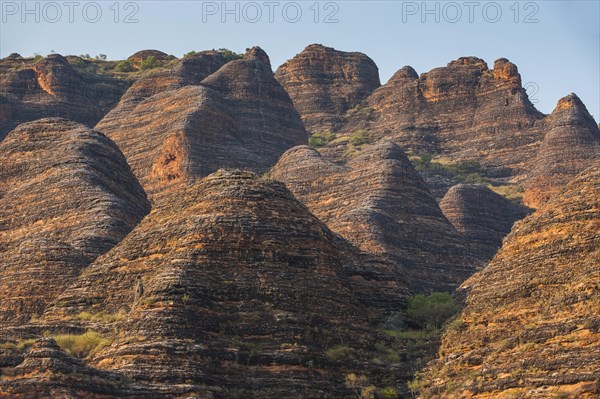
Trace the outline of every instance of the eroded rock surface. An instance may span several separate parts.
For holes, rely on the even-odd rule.
[[[114,140],[122,150],[133,170],[147,191],[152,195],[195,177],[205,176],[221,168],[242,168],[259,172],[273,164],[286,149],[298,144],[306,143],[306,133],[289,97],[273,76],[266,54],[259,48],[249,49],[246,58],[225,63],[223,57],[216,51],[201,52],[183,59],[177,67],[139,80],[123,97],[119,105],[104,118],[96,127]]]
[[[364,308],[354,295],[350,280],[354,262],[351,248],[303,207],[281,183],[262,180],[247,172],[219,172],[162,199],[148,217],[114,249],[97,260],[43,315],[44,323],[58,323],[81,312],[116,314],[120,309],[129,315],[117,325],[116,341],[98,352],[90,362],[97,367],[121,373],[137,380],[174,385],[185,383],[210,389],[217,398],[246,397],[346,397],[350,394],[343,382],[345,369],[362,366],[353,362],[342,366],[328,361],[323,354],[326,349],[342,344],[358,348],[369,345],[365,334],[370,333]]]
[[[347,67],[359,71],[368,71],[364,62],[342,62],[344,53],[318,46],[309,46],[306,50],[283,65],[276,75],[289,92],[309,130],[313,132],[332,131],[334,140],[319,151],[328,158],[339,161],[354,153],[353,137],[358,134],[371,143],[382,140],[393,141],[414,154],[428,154],[447,163],[456,164],[466,161],[477,162],[480,166],[478,173],[493,184],[512,186],[520,190],[526,188],[525,201],[528,206],[539,207],[598,156],[598,127],[575,95],[562,99],[553,115],[546,116],[535,109],[528,97],[516,65],[503,58],[496,60],[492,70],[482,58],[462,57],[449,63],[446,67],[436,68],[419,76],[412,67],[400,68],[384,86],[362,84],[373,79],[359,79],[353,84],[339,76],[330,75],[332,70],[340,73]],[[439,199],[454,184],[463,181],[440,171],[423,170],[423,175]],[[357,88],[357,101],[351,109],[332,102],[331,97],[345,101],[348,88]],[[369,76],[358,72],[352,76]],[[562,157],[557,156],[565,146]]]
[[[429,367],[421,378],[424,383],[423,397],[450,398],[484,398],[520,395],[531,398],[544,398],[555,396],[590,399],[598,397],[600,368],[600,319],[597,310],[600,306],[600,201],[600,163],[578,175],[562,192],[532,215],[517,224],[498,253],[487,267],[464,283],[461,288],[467,292],[466,306],[457,320],[449,326],[443,338],[438,360]]]
[[[452,291],[474,271],[465,242],[444,216],[422,180],[398,145],[387,142],[368,147],[361,153],[344,164],[332,163],[321,156],[317,151],[306,146],[297,147],[286,152],[272,170],[270,176],[283,182],[309,209],[335,232],[346,238],[364,251],[392,260],[398,274],[405,276],[411,288],[418,292],[439,291]]]
[[[126,59],[129,61],[136,67],[139,67],[142,62],[146,60],[150,57],[152,57],[157,61],[161,61],[163,62],[170,61],[176,58],[176,57],[167,54],[161,51],[157,50],[150,49],[148,50],[142,50],[135,53]]]
[[[547,129],[538,154],[531,164],[531,168],[528,174],[527,190],[524,195],[524,202],[533,207],[538,207],[546,202],[560,191],[574,176],[600,158],[600,130],[582,102],[574,93],[560,99],[552,114],[547,117]]]
[[[100,120],[119,100],[121,96],[130,85],[131,81],[97,74],[84,76],[74,69],[65,58],[58,54],[52,54],[39,61],[13,56],[6,57],[0,61],[0,140],[18,124],[46,117],[63,117],[92,126]]]
[[[344,52],[317,44],[312,44],[307,47],[299,54],[279,67],[275,76],[289,94],[301,116],[308,131],[313,132],[331,129],[337,127],[342,120],[341,116],[347,111],[355,106],[380,85],[378,69],[375,63],[366,55],[356,52]]]
[[[504,59],[496,60],[494,70],[490,70],[484,60],[474,57],[463,57],[449,63],[446,67],[436,68],[420,76],[410,67],[403,67],[385,84],[371,94],[362,105],[362,112],[347,113],[345,126],[338,131],[343,134],[351,135],[354,131],[362,129],[369,131],[374,140],[384,139],[393,141],[414,152],[425,152],[448,157],[455,161],[468,159],[479,161],[490,177],[519,179],[526,171],[526,164],[535,154],[543,134],[539,126],[544,116],[534,108],[521,85],[520,76],[515,65]]]
[[[141,219],[150,209],[145,194],[116,145],[105,136],[81,124],[58,118],[49,118],[23,124],[11,132],[0,144],[0,318],[3,326],[18,324],[28,321],[32,316],[41,314],[46,304],[57,296],[89,263],[118,243]]]
[[[492,259],[502,244],[502,240],[511,230],[514,223],[527,215],[531,211],[525,207],[510,201],[492,191],[484,185],[461,184],[451,187],[440,203],[441,210],[456,229],[466,238],[470,251],[474,258],[484,263]]]
[[[81,397],[99,399],[119,397],[134,398],[150,397],[157,394],[150,389],[133,384],[122,376],[87,366],[83,361],[72,356],[63,351],[52,338],[42,338],[35,342],[20,364],[9,370],[5,369],[3,374],[0,378],[0,395],[12,398],[31,398],[48,399],[60,397]]]

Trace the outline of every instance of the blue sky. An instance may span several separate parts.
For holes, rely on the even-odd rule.
[[[462,56],[473,55],[485,59],[491,67],[495,58],[504,57],[517,64],[532,99],[542,112],[551,112],[559,98],[573,92],[579,95],[598,123],[600,113],[600,1],[458,1],[454,2],[390,1],[273,1],[240,2],[202,1],[75,1],[69,5],[63,1],[22,2],[1,0],[0,56],[4,57],[15,51],[23,55],[46,54],[52,50],[62,54],[107,54],[109,59],[122,59],[141,49],[155,48],[180,57],[188,51],[226,47],[239,52],[257,44],[268,52],[274,69],[312,43],[319,43],[342,50],[364,52],[377,62],[383,83],[401,66],[410,65],[422,73]]]

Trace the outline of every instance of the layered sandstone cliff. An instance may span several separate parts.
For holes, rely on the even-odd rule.
[[[17,55],[0,60],[0,140],[10,131],[21,123],[47,117],[63,117],[92,126],[96,123],[114,106],[131,83],[129,79],[117,79],[113,77],[96,74],[81,75],[65,58],[58,54],[52,54],[42,60],[26,59]]]
[[[597,398],[600,391],[597,378],[600,373],[600,320],[597,310],[600,305],[600,276],[598,267],[600,260],[600,165],[596,165],[579,175],[559,194],[535,213],[516,225],[499,252],[488,267],[465,282],[461,287],[467,293],[466,306],[458,318],[447,327],[437,361],[432,364],[421,377],[423,398],[482,398],[518,396],[533,398],[561,397],[570,398]]]
[[[326,350],[342,344],[357,349],[370,345],[367,336],[375,332],[368,327],[366,308],[355,297],[351,276],[355,268],[353,250],[303,207],[281,183],[262,180],[247,172],[219,172],[164,198],[148,216],[113,250],[98,259],[44,313],[42,320],[51,329],[59,329],[67,320],[76,321],[81,313],[113,315],[123,311],[127,316],[109,326],[81,321],[79,326],[100,329],[115,341],[96,352],[88,361],[93,366],[126,376],[138,382],[163,386],[168,395],[184,387],[192,394],[208,390],[217,398],[248,397],[346,397],[351,394],[344,385],[344,370],[361,372],[362,363],[349,361],[343,366],[324,357]],[[369,290],[369,282],[355,284]]]
[[[337,128],[342,120],[341,116],[356,105],[380,85],[378,69],[375,63],[366,55],[356,52],[344,52],[317,44],[312,44],[307,47],[299,54],[279,67],[275,76],[289,94],[301,115],[308,132],[314,132]]]
[[[183,59],[177,67],[140,79],[123,97],[121,102],[95,127],[114,140],[122,150],[137,177],[151,195],[195,177],[205,176],[221,168],[242,168],[260,172],[275,163],[281,153],[295,145],[306,143],[306,134],[297,112],[285,91],[274,78],[267,55],[259,48],[248,49],[245,58],[225,63],[220,53],[214,51],[202,52]]]
[[[475,259],[479,260],[483,264],[492,259],[502,244],[503,239],[511,230],[514,223],[527,215],[531,211],[525,207],[510,201],[495,193],[485,186],[479,185],[459,184],[451,188],[440,202],[440,209],[452,224],[466,239],[471,253]]]
[[[452,291],[475,270],[464,241],[444,216],[422,180],[400,148],[395,144],[384,142],[369,147],[345,164],[332,163],[321,156],[317,151],[306,146],[297,147],[286,152],[272,170],[270,176],[281,181],[318,217],[334,231],[349,240],[364,251],[391,259],[396,268],[396,273],[406,276],[411,288],[417,292],[440,291]]]
[[[9,134],[0,144],[0,320],[3,326],[20,324],[41,313],[46,305],[65,289],[89,263],[118,243],[141,219],[150,209],[145,194],[116,145],[105,136],[80,124],[59,118],[49,118],[23,124]]]
[[[527,188],[524,194],[525,203],[534,207],[538,207],[560,191],[572,177],[586,168],[596,160],[600,158],[600,130],[582,102],[574,93],[560,99],[552,114],[547,117],[547,124],[546,133],[536,157],[532,162],[528,174]]]
[[[579,100],[572,96],[562,99],[553,114],[547,117],[535,109],[522,85],[517,66],[503,57],[495,61],[492,70],[482,58],[462,57],[449,63],[446,67],[436,68],[419,76],[413,68],[406,66],[397,71],[388,82],[378,88],[373,84],[364,62],[348,60],[334,50],[312,45],[280,67],[276,74],[289,93],[311,133],[327,131],[330,143],[320,150],[328,159],[341,160],[353,153],[352,142],[354,136],[366,137],[371,142],[389,139],[414,154],[429,156],[451,166],[466,161],[477,162],[477,177],[497,185],[508,185],[521,192],[526,187],[525,202],[530,206],[540,206],[600,154],[598,147],[600,131]],[[465,180],[447,173],[448,168],[421,171],[439,199],[452,185]],[[349,87],[357,92],[352,108],[339,106],[329,98],[346,99]],[[342,77],[347,69],[362,71],[351,74],[364,79],[348,80]],[[557,156],[564,145],[565,150],[561,157]]]

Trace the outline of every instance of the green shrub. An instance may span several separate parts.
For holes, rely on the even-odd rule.
[[[399,395],[396,389],[392,387],[386,387],[379,392],[379,398],[384,399],[398,399]]]
[[[479,174],[480,173],[470,173],[466,175],[461,179],[465,182],[472,184],[483,184],[487,183],[487,179]]]
[[[400,362],[400,356],[398,352],[393,348],[388,347],[385,342],[381,341],[377,343],[376,342],[375,347],[379,355],[376,357],[381,361],[385,363],[396,363]]]
[[[147,70],[156,68],[160,66],[158,61],[157,61],[156,57],[152,56],[148,56],[147,58],[143,60],[140,64],[140,69],[143,70]]]
[[[131,63],[131,62],[127,60],[122,60],[124,61],[121,61],[116,65],[115,70],[118,72],[131,72],[135,71],[135,69]]]
[[[109,345],[112,341],[109,339],[105,338],[97,332],[91,330],[79,335],[64,334],[58,335],[53,337],[61,348],[75,356],[83,358],[88,356],[105,346]]]
[[[464,329],[467,325],[461,318],[460,316],[459,316],[447,323],[446,328],[448,330],[460,330]]]
[[[69,61],[69,62],[72,66],[77,67],[84,67],[85,65],[85,64],[84,60],[79,57],[73,57],[67,60]]]
[[[465,175],[477,173],[479,173],[481,168],[479,162],[471,160],[465,160],[467,161],[462,161],[457,163],[455,167],[458,174]]]
[[[451,317],[458,311],[458,307],[449,293],[441,292],[434,292],[428,295],[419,294],[409,299],[407,311],[407,315],[413,323],[423,329],[439,329],[443,323]]]
[[[407,386],[409,390],[413,396],[416,396],[422,388],[423,386],[422,382],[420,380],[418,375],[415,375],[414,379],[411,381],[407,381]]]
[[[372,142],[372,138],[370,133],[365,130],[360,129],[362,130],[357,130],[353,132],[350,136],[349,141],[350,144],[354,146],[358,146]]]
[[[197,52],[193,50],[185,54],[184,55],[183,57],[184,59],[189,57],[197,53]]]
[[[311,135],[308,140],[308,145],[315,147],[322,147],[332,141],[336,138],[336,134],[330,131],[323,131],[321,132],[317,132]]]
[[[23,339],[25,340],[21,340],[16,343],[7,342],[3,343],[0,343],[0,349],[15,349],[20,350],[27,349],[33,345],[33,343],[37,340],[33,339]]]
[[[493,186],[488,183],[487,187],[498,194],[512,201],[519,202],[519,204],[522,200],[524,191],[524,187],[520,185],[507,185]]]
[[[232,61],[234,60],[243,58],[243,55],[230,50],[225,48],[219,48],[217,51],[224,57],[226,62]]]
[[[418,165],[422,165],[426,167],[430,164],[433,158],[433,155],[429,153],[422,153],[416,161]]]
[[[336,346],[325,351],[325,356],[329,361],[334,362],[339,362],[353,358],[356,352],[353,348],[346,346]]]
[[[84,311],[76,315],[75,318],[79,320],[83,320],[102,323],[109,323],[122,320],[127,316],[126,311],[122,309],[113,314],[102,311],[95,313]]]
[[[348,110],[348,115],[352,115],[356,114],[361,115],[367,119],[368,121],[373,120],[376,115],[375,110],[375,109],[369,106],[365,106],[364,104],[358,104],[352,108]]]
[[[432,154],[424,152],[409,158],[417,171],[424,172],[432,172],[434,173],[453,177],[461,182],[475,184],[484,184],[488,183],[488,179],[482,175],[481,166],[477,161],[472,160],[462,161],[455,163],[445,162],[442,160],[434,161]]]

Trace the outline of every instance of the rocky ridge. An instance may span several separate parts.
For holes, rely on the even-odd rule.
[[[457,319],[448,326],[443,338],[438,360],[431,364],[421,377],[422,385],[421,398],[485,398],[521,395],[528,398],[564,397],[569,398],[597,398],[600,391],[598,379],[600,372],[600,320],[597,310],[600,305],[600,276],[598,268],[600,261],[600,164],[596,162],[595,166],[578,175],[565,189],[535,213],[517,224],[505,241],[502,248],[486,268],[469,279],[461,287],[467,295],[465,308]]]
[[[22,362],[8,371],[5,370],[0,381],[0,395],[13,398],[32,398],[81,397],[97,399],[104,399],[117,397],[138,398],[153,396],[153,391],[138,384],[133,384],[117,374],[95,369],[88,366],[81,360],[71,356],[62,350],[53,338],[43,338],[36,341],[28,351]]]
[[[462,57],[449,63],[446,67],[436,68],[419,76],[413,68],[406,66],[397,71],[388,82],[378,88],[373,85],[361,92],[362,100],[350,109],[323,106],[318,93],[329,93],[341,83],[315,71],[344,71],[349,62],[339,57],[315,57],[315,49],[320,47],[312,45],[280,67],[277,73],[312,133],[332,130],[328,144],[320,150],[327,158],[338,161],[353,153],[355,136],[372,143],[381,140],[393,141],[412,153],[420,155],[427,154],[446,163],[457,164],[464,161],[476,162],[480,167],[479,173],[493,184],[527,188],[525,200],[529,206],[539,206],[550,197],[545,192],[554,193],[600,154],[598,147],[600,131],[579,100],[564,98],[552,116],[546,116],[535,109],[522,85],[517,66],[504,58],[496,60],[491,70],[484,60],[474,57]],[[453,178],[440,178],[436,172],[422,171],[439,198],[454,184],[461,181]],[[569,150],[560,161],[554,153],[565,144]],[[320,110],[326,110],[330,115],[326,118],[319,117]]]
[[[76,321],[80,312],[112,314],[123,312],[128,315],[113,325],[117,332],[108,334],[114,342],[96,352],[89,361],[92,366],[126,376],[144,384],[175,388],[186,385],[189,393],[208,391],[216,398],[253,397],[344,397],[350,394],[344,384],[344,371],[363,366],[352,362],[342,366],[327,359],[323,352],[340,344],[356,348],[368,346],[367,334],[374,334],[367,323],[366,308],[356,299],[351,281],[355,270],[353,250],[303,207],[281,183],[262,180],[247,172],[219,172],[164,198],[142,222],[114,249],[96,260],[43,314],[42,322],[59,329],[66,319]],[[355,284],[376,293],[377,287],[359,282]],[[397,290],[401,300],[403,290]]]
[[[89,263],[118,243],[149,211],[149,204],[143,191],[116,145],[103,135],[80,124],[59,118],[49,118],[23,124],[9,134],[0,144],[0,319],[5,327],[29,321],[32,316],[40,315],[46,305],[67,287]]]
[[[310,210],[333,230],[366,252],[381,256],[392,261],[397,273],[406,277],[410,287],[417,292],[442,291],[451,291],[475,270],[464,241],[444,216],[421,178],[398,146],[387,141],[368,147],[361,153],[344,164],[335,164],[325,159],[317,151],[306,146],[293,148],[284,154],[270,172],[272,178],[282,181]]]
[[[245,58],[225,63],[222,55],[214,51],[198,53],[183,59],[176,68],[140,79],[123,97],[121,101],[96,127],[114,140],[121,148],[136,175],[151,196],[191,178],[205,176],[221,168],[243,168],[259,172],[276,162],[279,155],[288,148],[306,142],[306,133],[289,97],[273,77],[267,55],[259,48],[248,49]]]
[[[484,264],[492,259],[502,244],[503,238],[509,234],[514,223],[528,215],[532,211],[525,207],[510,201],[492,191],[484,185],[458,184],[449,190],[439,204],[443,213],[450,222],[466,239],[473,257]]]
[[[45,58],[38,60],[23,58],[18,55],[10,56],[0,60],[0,140],[18,124],[46,117],[62,117],[91,126],[98,122],[119,100],[121,96],[131,84],[131,80],[96,74],[81,74],[60,54],[51,54]]]
[[[356,105],[380,85],[378,69],[374,62],[366,55],[356,52],[344,52],[320,45],[314,44],[309,46],[294,58],[286,62],[279,67],[275,76],[289,94],[301,116],[308,131],[313,132],[334,129],[342,122],[341,116]]]
[[[531,168],[528,172],[527,188],[524,194],[525,203],[533,207],[537,207],[546,202],[563,188],[574,176],[600,158],[600,130],[582,102],[575,94],[571,94],[559,100],[555,109],[551,115],[547,117],[547,130],[536,157],[531,164]]]

